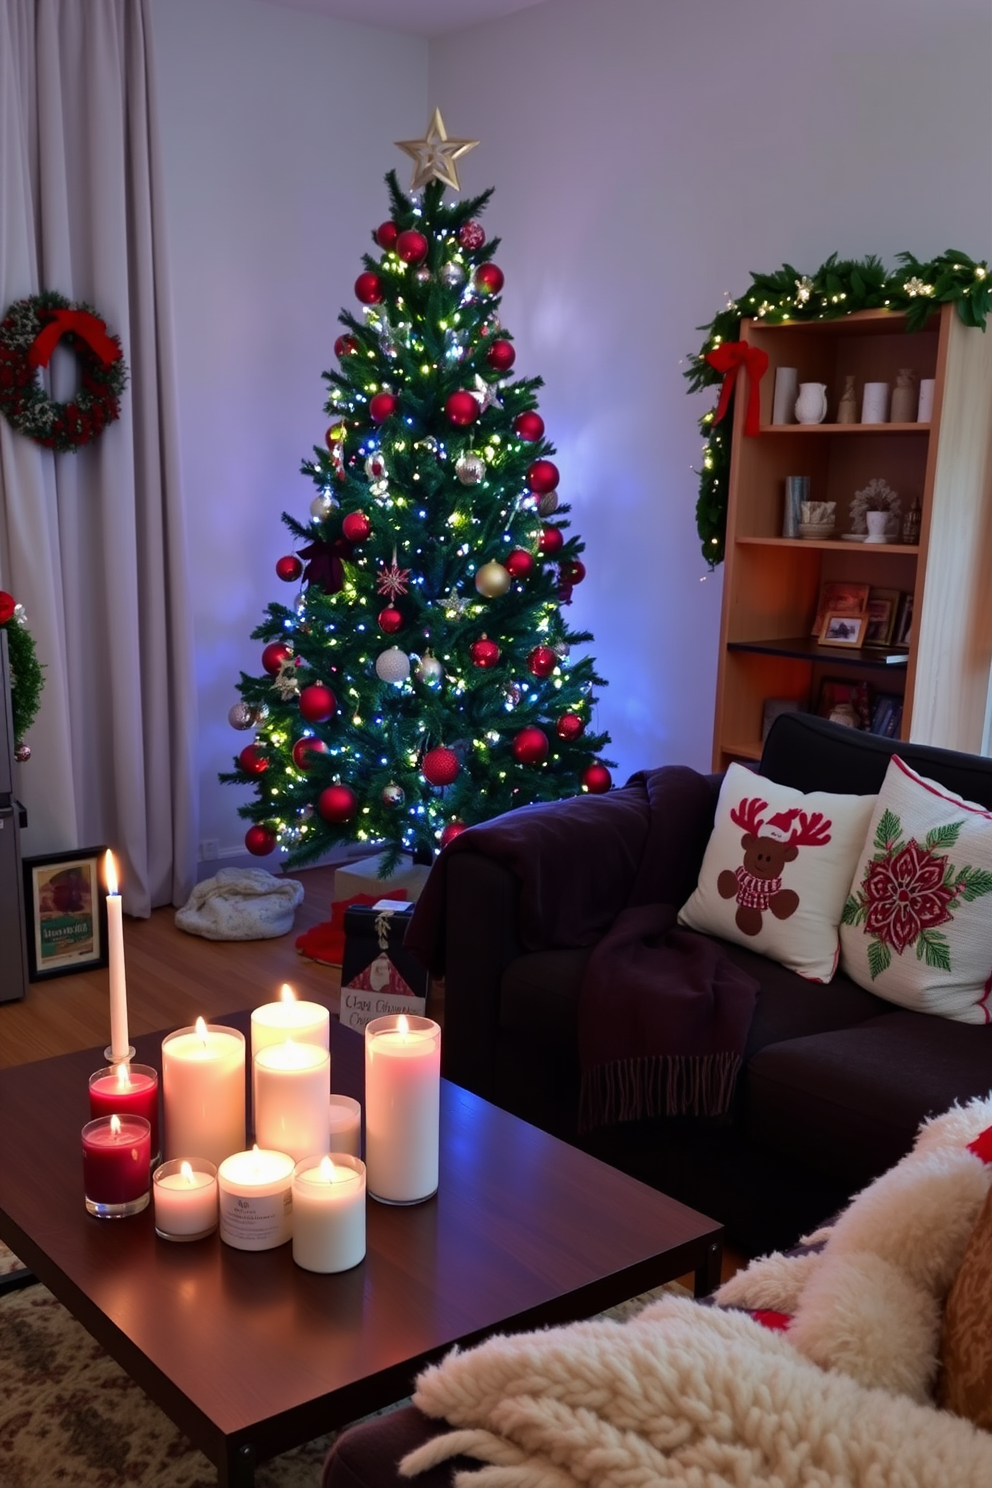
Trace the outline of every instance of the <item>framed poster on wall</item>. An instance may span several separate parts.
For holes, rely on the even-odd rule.
[[[34,981],[108,965],[106,900],[99,875],[105,848],[101,846],[60,854],[52,854],[23,859],[29,978]]]

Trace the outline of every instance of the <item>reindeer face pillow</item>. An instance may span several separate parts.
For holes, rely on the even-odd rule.
[[[822,792],[803,793],[764,778],[737,764],[730,764],[723,781],[713,828],[696,889],[678,915],[682,925],[748,946],[812,981],[829,982],[837,968],[839,953],[838,928],[868,829],[876,797]]]

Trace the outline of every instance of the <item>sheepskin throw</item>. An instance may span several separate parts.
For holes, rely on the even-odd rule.
[[[293,927],[294,913],[304,896],[304,886],[297,880],[277,877],[261,869],[229,869],[220,870],[215,876],[196,885],[187,903],[176,912],[175,923],[181,930],[213,940],[247,940],[276,937],[287,934]]]
[[[910,1154],[856,1198],[833,1226],[811,1237],[801,1254],[766,1256],[740,1273],[716,1293],[726,1311],[667,1296],[625,1324],[601,1320],[515,1337],[497,1337],[466,1353],[455,1352],[420,1376],[413,1402],[424,1412],[455,1427],[404,1458],[401,1469],[408,1477],[459,1454],[476,1458],[484,1466],[457,1479],[476,1488],[651,1488],[659,1484],[714,1488],[770,1483],[785,1488],[987,1488],[992,1482],[992,1436],[933,1404],[943,1308],[990,1188],[989,1143],[981,1136],[992,1123],[992,1097],[959,1107],[924,1125]],[[751,1314],[758,1311],[789,1314],[786,1328],[772,1331]]]

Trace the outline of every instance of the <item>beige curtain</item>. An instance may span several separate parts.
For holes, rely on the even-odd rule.
[[[31,855],[108,843],[118,857],[126,912],[143,917],[156,905],[185,902],[196,878],[195,698],[175,387],[148,0],[0,0],[0,314],[13,301],[47,289],[92,305],[122,343],[130,374],[120,420],[78,453],[53,456],[0,420],[0,584],[23,603],[47,678],[40,713],[30,733],[31,761],[18,767],[17,793],[29,812],[21,848]],[[76,383],[75,357],[59,346],[50,367],[52,396],[66,398]]]

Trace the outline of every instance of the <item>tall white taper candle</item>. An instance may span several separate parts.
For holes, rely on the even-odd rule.
[[[111,1038],[110,1043],[110,1063],[127,1060],[130,1055],[127,1009],[122,914],[122,901],[119,891],[116,864],[112,853],[108,848],[104,861],[107,896],[109,981]]]

